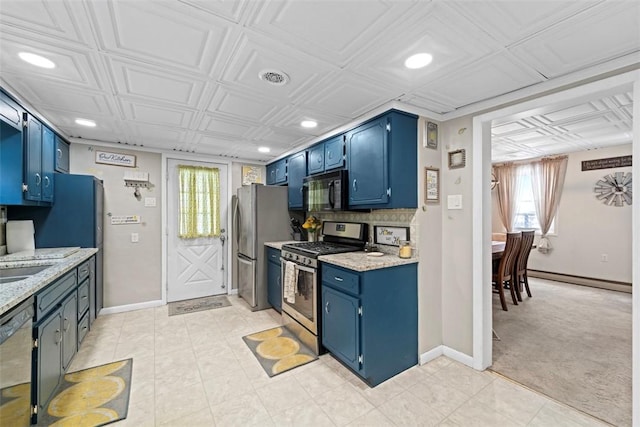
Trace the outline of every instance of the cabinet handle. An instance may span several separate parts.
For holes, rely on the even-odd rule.
[[[57,158],[60,159],[62,158],[62,153],[61,149],[57,149],[56,152],[57,150]]]
[[[329,302],[327,301],[325,305],[325,312],[328,314],[330,310]]]
[[[333,278],[337,281],[342,282],[343,280],[344,279],[336,276]]]
[[[59,344],[62,340],[62,336],[60,332],[61,332],[60,329],[56,329],[55,334],[56,334],[55,339],[55,344]]]
[[[321,156],[318,156],[317,159],[317,163],[321,164],[320,163],[322,162],[322,160]]]
[[[67,318],[64,318],[63,323],[63,328],[64,332],[67,332],[70,323]]]
[[[84,331],[88,329],[88,327],[87,326],[83,326],[82,330]]]
[[[329,152],[328,154],[328,158],[331,159],[332,159],[333,155],[333,152]]]
[[[89,297],[86,295],[84,295],[80,298],[82,299],[86,299]]]
[[[42,179],[39,173],[37,173],[35,174],[36,180],[36,184],[38,187],[41,183]]]
[[[45,187],[49,187],[50,183],[50,180],[48,176],[46,176],[44,177],[45,183]]]
[[[358,180],[354,179],[352,185],[353,190],[356,191],[357,191],[357,181]]]

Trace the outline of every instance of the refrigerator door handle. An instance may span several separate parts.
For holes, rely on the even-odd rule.
[[[236,243],[238,246],[240,241],[239,230],[240,230],[239,223],[240,218],[239,205],[239,201],[238,197],[234,195],[232,199],[233,201],[233,214],[232,223],[233,227],[232,231],[235,237]]]

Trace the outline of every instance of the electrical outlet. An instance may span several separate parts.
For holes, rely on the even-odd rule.
[[[131,233],[131,242],[134,243],[138,243],[139,241],[139,234],[137,233]]]
[[[601,262],[608,262],[608,254],[601,254]]]

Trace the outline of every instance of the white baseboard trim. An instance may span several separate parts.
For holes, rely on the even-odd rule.
[[[433,360],[442,355],[446,356],[456,361],[473,368],[473,357],[470,356],[448,347],[443,345],[440,345],[420,355],[419,360],[419,364],[422,365],[427,363],[432,360]]]
[[[631,283],[611,281],[607,280],[590,278],[586,277],[570,275],[559,273],[549,272],[537,270],[528,270],[528,276],[534,278],[538,278],[564,282],[579,285],[599,288],[622,292],[631,293],[632,291],[632,287]]]
[[[161,306],[165,304],[162,300],[154,300],[156,301],[151,301],[126,305],[104,308],[100,311],[100,315],[107,314],[112,314],[125,312],[132,311],[149,308],[157,307]]]
[[[443,345],[443,354],[448,357],[463,364],[473,368],[473,357]]]
[[[441,345],[430,350],[425,353],[421,354],[419,358],[419,365],[423,365],[433,360],[442,355],[443,355],[443,346]]]

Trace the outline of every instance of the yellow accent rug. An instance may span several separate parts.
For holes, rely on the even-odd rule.
[[[46,412],[38,414],[38,426],[72,427],[97,427],[123,419],[127,417],[131,381],[132,359],[127,359],[71,373],[66,374],[49,404]]]
[[[316,360],[317,356],[284,327],[278,327],[245,336],[242,338],[256,357],[267,374],[271,377]]]

